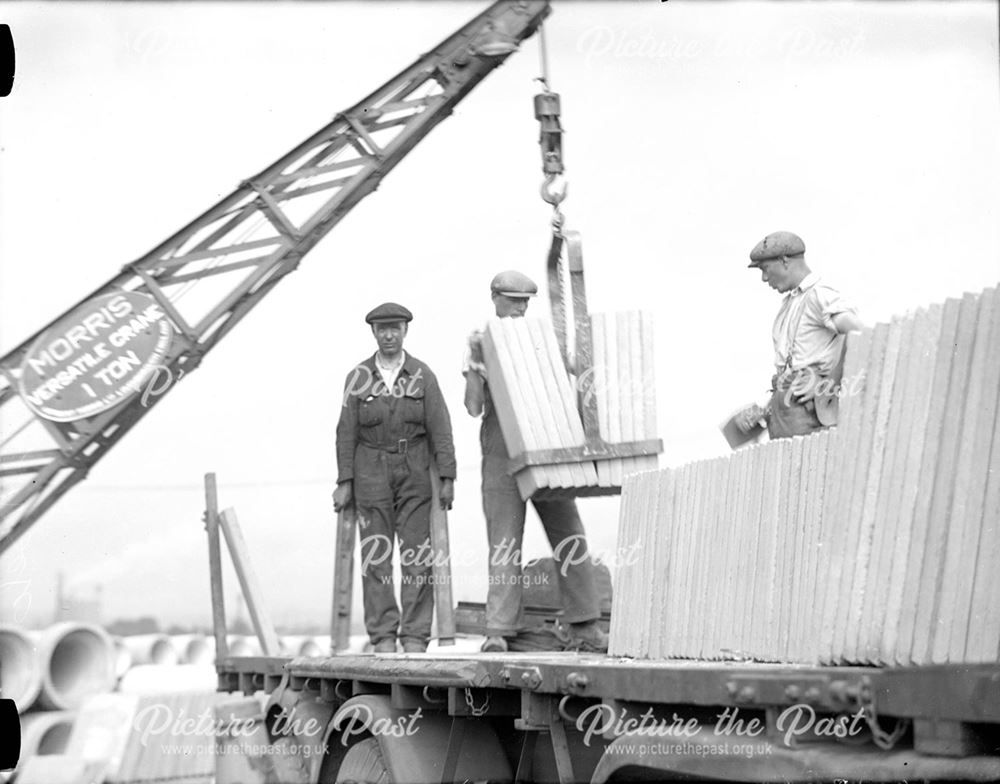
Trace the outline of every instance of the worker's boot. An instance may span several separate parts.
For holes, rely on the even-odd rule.
[[[403,638],[402,641],[403,653],[424,653],[427,649],[427,642],[413,638]]]
[[[570,623],[569,628],[570,639],[566,649],[595,652],[607,652],[609,639],[607,634],[600,627],[596,620],[580,623]]]
[[[375,653],[397,653],[397,647],[395,638],[386,638],[374,644],[373,651]]]
[[[505,638],[501,636],[491,636],[486,639],[481,648],[481,652],[507,652],[509,649],[508,644]]]

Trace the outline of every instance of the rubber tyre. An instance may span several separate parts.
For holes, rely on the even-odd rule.
[[[338,771],[336,779],[337,784],[392,784],[392,780],[385,765],[377,739],[370,738],[354,744],[346,753]]]

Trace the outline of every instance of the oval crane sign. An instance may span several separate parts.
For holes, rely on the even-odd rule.
[[[123,402],[137,391],[161,363],[169,348],[173,332],[171,324],[155,300],[148,295],[132,292],[116,292],[95,297],[73,310],[40,336],[30,348],[21,366],[20,392],[27,405],[38,415],[54,421],[66,422],[94,416]]]

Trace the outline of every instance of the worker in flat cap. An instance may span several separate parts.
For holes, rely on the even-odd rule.
[[[523,625],[521,555],[526,506],[508,469],[509,455],[491,399],[482,349],[482,332],[474,332],[470,337],[463,373],[466,379],[465,406],[470,415],[482,418],[480,437],[482,452],[482,494],[489,546],[489,581],[486,612],[486,640],[481,650],[489,652],[504,652]],[[564,620],[569,623],[570,646],[582,650],[607,651],[608,636],[596,623],[601,614],[595,567],[588,554],[585,531],[574,499],[532,500],[533,504],[554,552],[560,589],[564,604]],[[499,272],[493,279],[490,288],[495,315],[500,318],[518,318],[524,316],[531,298],[537,294],[537,285],[526,275],[515,270]],[[568,548],[559,545],[567,540],[572,543],[572,556],[559,561]]]
[[[804,435],[836,423],[837,392],[842,372],[846,333],[862,329],[855,307],[807,266],[804,241],[793,232],[779,231],[766,235],[751,251],[749,268],[759,270],[763,282],[784,296],[772,329],[775,369],[769,403],[765,406],[753,405],[744,409],[736,418],[738,428],[748,433],[760,422],[765,421],[771,439]]]
[[[430,507],[432,495],[430,469],[440,473],[440,505],[448,510],[453,503],[456,465],[450,416],[435,375],[428,366],[402,349],[412,315],[408,308],[389,301],[371,310],[365,317],[377,344],[377,351],[354,367],[347,377],[336,439],[338,478],[332,501],[337,512],[354,503],[360,532],[365,626],[376,653],[397,651],[397,635],[405,653],[425,651],[430,637],[433,607],[432,558],[430,547]],[[395,600],[392,559],[393,543],[398,538],[402,579],[399,608]]]

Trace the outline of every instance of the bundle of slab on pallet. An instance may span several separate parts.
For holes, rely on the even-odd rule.
[[[582,449],[588,444],[580,409],[591,395],[596,405],[598,432],[604,443],[615,444],[657,439],[652,318],[638,311],[607,314],[591,314],[590,321],[593,344],[593,365],[569,374],[551,323],[533,318],[494,319],[489,322],[483,336],[483,351],[493,403],[512,461],[553,450]],[[598,459],[581,455],[577,461],[524,466],[515,476],[522,498],[562,495],[586,495],[618,492],[626,474],[657,468],[656,454]]]
[[[1000,294],[994,289],[927,308],[849,337],[838,425],[828,431],[749,447],[730,456],[628,477],[623,492],[618,546],[640,545],[641,558],[616,570],[610,650],[613,654],[655,658],[750,659],[779,662],[888,664],[993,663],[1000,659],[1000,470],[990,468],[1000,462]]]

